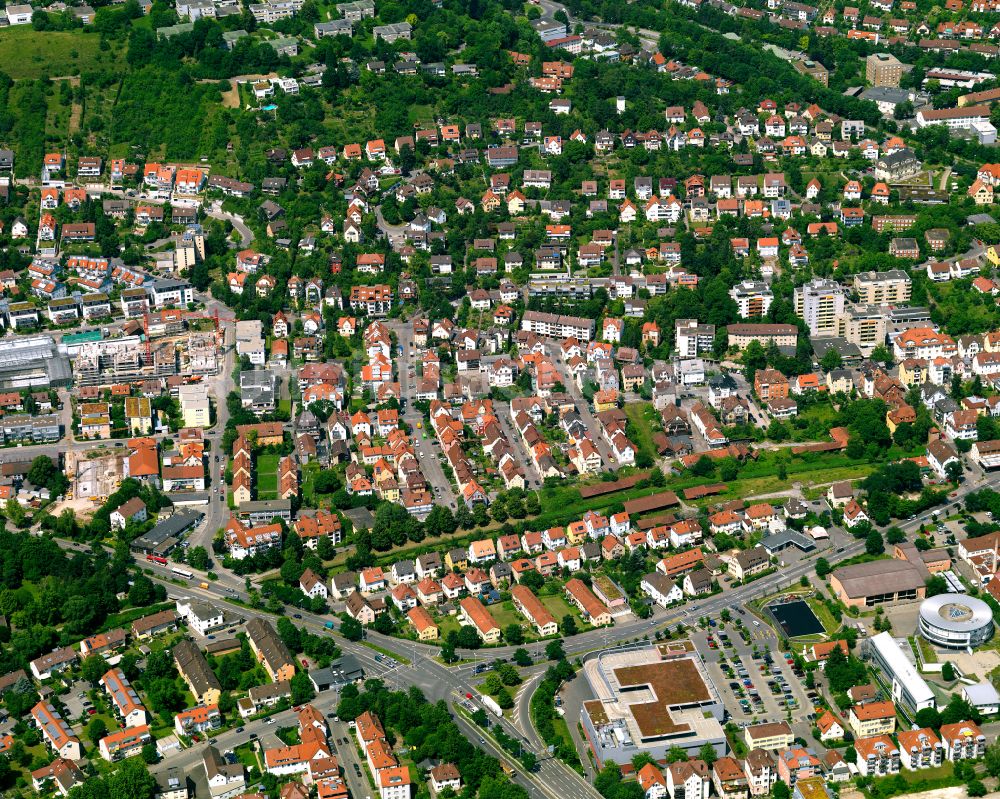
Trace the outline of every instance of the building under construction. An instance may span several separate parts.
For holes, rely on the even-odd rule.
[[[123,383],[131,383],[174,376],[203,376],[217,374],[220,366],[219,352],[221,332],[218,317],[200,317],[180,311],[171,310],[144,315],[142,334],[83,343],[79,348],[73,363],[73,373],[78,386],[102,386]]]
[[[176,347],[171,341],[159,342],[156,347],[147,346],[138,335],[86,343],[80,348],[73,362],[73,373],[77,386],[99,386],[138,382],[149,379],[169,377],[178,373],[177,365],[178,361]]]

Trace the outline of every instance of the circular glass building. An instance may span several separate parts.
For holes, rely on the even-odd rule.
[[[948,648],[963,649],[977,646],[989,640],[993,633],[993,616],[991,608],[983,601],[964,594],[947,593],[928,598],[920,606],[918,627],[921,635],[935,645]]]

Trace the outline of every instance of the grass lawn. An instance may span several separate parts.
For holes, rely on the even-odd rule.
[[[293,727],[287,728],[280,728],[275,732],[276,736],[287,745],[291,746],[299,743],[299,738],[298,729]]]
[[[99,57],[107,62],[115,59],[110,51],[103,53],[99,50],[100,38],[98,34],[79,31],[35,31],[31,25],[9,27],[0,31],[0,69],[15,80],[38,78],[44,76],[54,77],[75,74],[94,69]]]
[[[913,640],[915,641],[920,650],[920,655],[925,663],[937,663],[937,656],[933,648],[926,640],[919,636],[915,636]]]
[[[452,631],[458,632],[461,627],[457,616],[449,615],[441,615],[436,618],[440,631],[440,637],[443,641],[446,637]]]
[[[235,747],[234,752],[239,762],[243,764],[248,769],[260,769],[260,766],[255,745],[251,742]]]
[[[555,733],[563,740],[568,748],[575,750],[575,745],[566,722],[562,716],[555,715],[552,720]]]
[[[539,598],[541,602],[549,611],[559,624],[567,614],[579,618],[579,613],[569,605],[562,595],[557,595],[547,596],[541,595]]]
[[[159,612],[163,610],[172,609],[175,604],[167,602],[155,605],[150,607],[136,608],[130,608],[119,613],[108,616],[101,629],[108,630],[118,627],[125,627],[130,625],[136,619]]]
[[[808,605],[817,617],[829,635],[839,629],[841,625],[836,621],[827,607],[815,597],[807,597],[806,601]]]
[[[787,464],[787,480],[779,480],[775,463],[749,464],[741,470],[739,478],[722,494],[710,499],[714,503],[718,503],[722,497],[726,499],[753,496],[761,496],[786,490],[790,482],[802,482],[806,484],[826,484],[843,480],[851,480],[865,477],[875,469],[871,464],[853,464],[849,462],[839,465],[832,459],[843,457],[834,455],[815,461],[804,461],[798,457],[792,457]]]
[[[512,601],[508,601],[487,606],[488,611],[492,614],[497,623],[502,630],[511,624],[519,625],[527,621],[515,610]]]
[[[654,460],[658,456],[652,438],[654,431],[652,426],[658,415],[651,403],[647,402],[635,402],[624,405],[624,411],[630,424],[630,431],[640,454],[644,454]]]
[[[257,482],[257,500],[275,499],[277,497],[278,479],[277,471],[279,456],[275,454],[267,454],[259,456],[256,462]]]
[[[407,658],[401,655],[378,646],[366,640],[360,641],[360,643],[370,649],[377,652],[382,655],[398,662],[404,665],[409,665],[411,661]]]

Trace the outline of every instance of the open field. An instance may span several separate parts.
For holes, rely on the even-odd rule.
[[[98,34],[79,31],[36,31],[29,25],[6,28],[0,32],[0,70],[16,80],[71,75],[94,68],[100,62],[114,61],[114,55],[109,51],[102,53],[99,48],[100,38]]]

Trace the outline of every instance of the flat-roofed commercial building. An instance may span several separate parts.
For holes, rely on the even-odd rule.
[[[690,641],[675,641],[628,651],[614,650],[593,654],[584,661],[584,673],[595,698],[584,702],[581,718],[585,734],[599,767],[608,761],[628,765],[637,754],[645,753],[662,762],[672,747],[680,747],[694,757],[707,742],[721,755],[726,749],[725,735],[720,722],[725,717],[722,700],[705,667]]]
[[[989,640],[993,634],[993,613],[990,607],[980,599],[962,594],[947,593],[937,595],[924,600],[920,607],[918,629],[922,636],[937,646],[955,649],[966,649],[978,646]]]
[[[893,701],[912,717],[920,709],[936,706],[936,700],[932,690],[919,674],[914,664],[907,658],[902,649],[888,632],[883,632],[864,640],[861,652],[863,656],[875,666]]]
[[[984,470],[989,469],[994,469],[1000,467],[1000,440],[991,440],[987,441],[978,441],[973,443],[971,452],[971,456]]]

